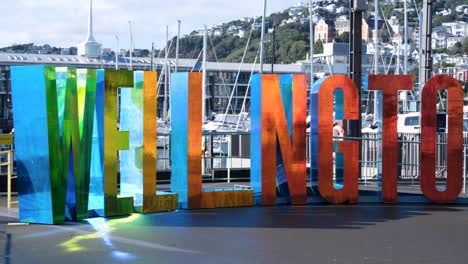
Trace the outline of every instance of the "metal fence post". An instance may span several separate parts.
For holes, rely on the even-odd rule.
[[[226,160],[227,162],[227,183],[230,183],[231,181],[230,177],[232,161],[232,136],[229,136],[230,139],[228,145],[228,156]]]
[[[11,153],[12,153],[10,149],[7,153],[7,192],[7,208],[10,209],[11,207],[11,186],[12,172],[11,168],[12,166]]]
[[[466,194],[466,176],[467,178],[466,171],[466,145],[464,145],[463,154],[463,194]]]

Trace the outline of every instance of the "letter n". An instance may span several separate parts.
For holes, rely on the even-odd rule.
[[[307,87],[305,75],[282,75],[265,74],[261,75],[254,75],[252,79],[251,114],[252,129],[251,133],[251,180],[255,193],[261,193],[261,205],[276,205],[276,187],[286,186],[285,193],[294,205],[305,204],[307,199],[306,188],[306,125]]]

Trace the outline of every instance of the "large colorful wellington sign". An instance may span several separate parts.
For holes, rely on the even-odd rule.
[[[134,211],[144,213],[171,211],[180,207],[184,209],[253,206],[256,199],[260,205],[275,205],[278,184],[292,205],[307,204],[306,135],[307,83],[305,75],[254,75],[252,81],[251,104],[251,184],[254,190],[203,191],[202,186],[202,164],[201,160],[202,138],[202,82],[200,73],[177,73],[172,75],[171,116],[171,193],[158,192],[156,183],[157,131],[157,74],[153,72],[60,68],[44,66],[11,67],[20,220],[24,222],[54,224],[96,216],[110,217],[130,214]],[[356,203],[359,198],[358,186],[359,170],[359,141],[345,140],[333,143],[333,116],[346,120],[359,120],[359,92],[351,79],[341,74],[322,80],[311,89],[310,178],[318,181],[318,191],[325,201],[332,203]],[[462,188],[463,136],[463,91],[458,82],[449,76],[437,76],[430,80],[423,89],[421,121],[421,190],[428,200],[437,203],[449,203],[456,200]],[[384,155],[382,161],[381,200],[385,203],[397,203],[398,138],[396,129],[398,90],[412,90],[412,76],[369,76],[369,90],[379,90],[383,92],[382,147]],[[445,191],[437,189],[435,179],[436,97],[439,89],[448,90],[448,174]],[[337,187],[333,179],[333,152],[342,159],[343,175],[342,187]]]

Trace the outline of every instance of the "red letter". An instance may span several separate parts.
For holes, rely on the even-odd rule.
[[[359,153],[359,142],[345,141],[339,142],[339,148],[340,152],[344,153],[344,184],[343,189],[337,191],[334,187],[333,180],[333,117],[334,107],[333,103],[335,90],[341,88],[344,94],[344,118],[347,120],[355,120],[359,118],[359,99],[358,90],[355,84],[349,77],[342,75],[335,75],[326,79],[321,86],[319,91],[318,112],[318,123],[319,127],[318,138],[318,149],[319,153],[318,168],[318,176],[319,190],[324,199],[332,203],[343,203],[348,201],[351,203],[357,203],[359,194],[358,189]]]
[[[421,125],[422,129],[421,136],[421,163],[420,167],[421,173],[421,189],[426,198],[435,203],[449,203],[456,200],[462,189],[463,167],[463,115],[464,95],[462,87],[454,78],[447,76],[436,76],[429,80],[422,91],[422,110]],[[446,190],[442,192],[438,191],[436,187],[435,171],[436,139],[437,115],[436,111],[437,93],[439,89],[446,89],[448,93],[448,123],[447,146],[447,177]]]
[[[413,80],[412,75],[369,75],[369,90],[379,90],[383,91],[383,109],[382,132],[382,153],[386,153],[382,157],[382,199],[384,203],[396,203],[398,199],[397,186],[398,170],[398,134],[397,130],[398,108],[398,90],[412,90]]]

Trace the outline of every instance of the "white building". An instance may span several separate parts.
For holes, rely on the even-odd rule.
[[[341,6],[337,8],[336,9],[336,13],[340,14],[344,14],[349,12],[349,8]]]
[[[325,10],[326,10],[331,13],[334,13],[336,10],[336,5],[334,4],[329,4],[331,5],[327,5],[325,8]]]
[[[462,43],[464,38],[460,36],[451,36],[447,37],[447,48],[451,48],[452,47],[457,43],[459,42]]]
[[[452,11],[450,8],[444,9],[446,8],[441,8],[435,11],[436,15],[445,16],[449,15],[453,12]]]
[[[438,28],[434,28],[432,34],[432,49],[437,49],[446,48],[447,46],[447,37],[449,37],[451,35],[445,27],[436,27]]]
[[[212,29],[211,32],[214,36],[221,36],[223,33],[223,31],[221,27],[216,27]]]
[[[393,32],[398,33],[400,32],[399,25],[399,21],[397,17],[396,16],[392,16],[391,18],[387,20],[388,23],[392,29]]]
[[[455,10],[457,11],[455,12],[461,13],[468,14],[468,5],[461,5],[457,6]]]
[[[314,54],[314,71],[317,77],[321,77],[334,74],[342,74],[349,75],[349,43],[337,43],[333,42],[323,44],[324,49],[322,54]],[[373,69],[373,61],[374,55],[368,50],[366,45],[362,45],[362,70],[363,74],[370,73]],[[390,74],[396,71],[396,67],[394,60],[392,64],[391,54],[383,53],[379,58],[379,72],[384,73],[388,69]],[[297,62],[304,66],[303,67],[305,72],[310,71],[310,60]],[[384,65],[382,62],[383,59]]]
[[[449,55],[445,53],[437,53],[433,55],[433,63],[436,64],[441,63],[443,61],[447,61],[447,60],[449,57]]]
[[[452,35],[464,37],[468,37],[468,23],[467,23],[463,21],[454,21],[456,22],[452,22],[442,23],[442,26],[447,28]]]
[[[240,38],[244,38],[246,33],[246,31],[241,29],[240,29],[237,34],[234,34]]]

